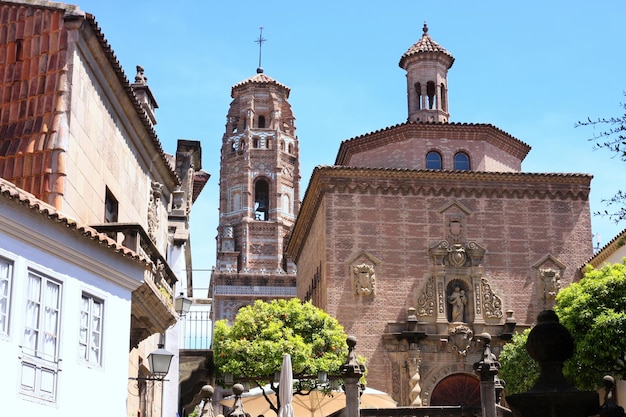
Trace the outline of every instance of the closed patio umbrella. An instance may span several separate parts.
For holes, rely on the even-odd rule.
[[[284,353],[279,382],[279,391],[280,407],[278,413],[278,417],[294,417],[294,410],[292,405],[293,389],[293,378],[291,358],[289,354],[285,354]]]

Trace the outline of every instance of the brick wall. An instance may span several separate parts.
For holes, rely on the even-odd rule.
[[[446,207],[463,207],[462,239],[475,242],[487,249],[483,261],[484,275],[490,282],[492,290],[502,299],[503,311],[512,309],[519,326],[532,324],[538,312],[551,306],[552,301],[544,298],[537,266],[546,256],[563,264],[562,286],[577,279],[577,269],[592,253],[590,215],[588,199],[590,176],[569,175],[512,174],[399,172],[391,170],[362,170],[329,168],[315,172],[311,184],[315,189],[309,189],[300,215],[309,217],[297,220],[310,224],[298,262],[298,293],[300,297],[309,285],[317,264],[322,264],[322,280],[328,285],[322,289],[322,307],[345,327],[346,332],[358,337],[357,352],[368,358],[369,384],[375,388],[391,392],[392,367],[382,337],[389,323],[406,321],[406,308],[415,306],[416,298],[434,267],[428,251],[431,244],[447,239]],[[364,259],[376,264],[375,294],[371,296],[356,295],[349,266]],[[308,204],[317,199],[324,202],[316,210],[310,212]],[[448,355],[448,360],[455,361],[454,356]]]

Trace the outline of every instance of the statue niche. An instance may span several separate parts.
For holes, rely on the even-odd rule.
[[[458,280],[453,280],[448,284],[446,292],[446,297],[448,309],[447,310],[447,318],[450,323],[466,323],[470,322],[469,312],[469,308],[472,304],[469,300],[469,289],[466,283],[457,279]]]

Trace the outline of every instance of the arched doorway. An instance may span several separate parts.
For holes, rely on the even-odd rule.
[[[462,405],[466,407],[481,407],[480,392],[480,381],[474,376],[467,374],[454,374],[443,378],[435,387],[430,398],[430,406],[455,406]]]

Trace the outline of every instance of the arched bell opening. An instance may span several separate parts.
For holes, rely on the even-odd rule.
[[[254,191],[254,219],[256,220],[265,221],[269,220],[269,183],[264,179],[260,179],[255,182]]]

